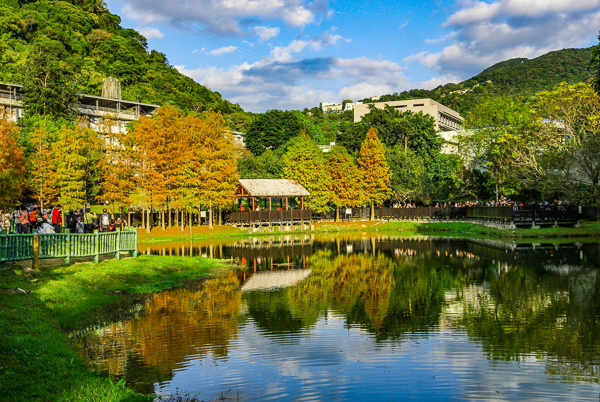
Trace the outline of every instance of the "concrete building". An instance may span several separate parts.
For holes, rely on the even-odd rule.
[[[439,131],[453,131],[462,129],[463,118],[459,113],[431,99],[428,98],[424,99],[415,99],[411,100],[371,103],[377,108],[382,109],[387,105],[395,108],[401,111],[405,111],[409,110],[415,113],[421,112],[430,115],[435,118],[436,129]],[[365,114],[369,113],[369,104],[357,105],[354,106],[354,122],[359,122]]]
[[[127,125],[132,121],[136,120],[141,116],[150,116],[160,106],[156,105],[111,98],[104,96],[97,96],[85,94],[79,94],[79,103],[75,106],[81,116],[88,116],[90,127],[96,131],[101,131],[101,122],[103,118],[111,117],[118,122],[115,128],[124,132]],[[14,84],[0,83],[0,108],[3,106],[9,119],[16,123],[24,116],[24,110],[22,94],[24,88],[20,85]],[[115,79],[107,79],[103,91],[103,95],[108,93],[112,96],[120,96],[120,88],[117,81],[115,85]]]
[[[324,114],[341,113],[343,112],[343,105],[344,104],[340,103],[320,102],[320,107]]]

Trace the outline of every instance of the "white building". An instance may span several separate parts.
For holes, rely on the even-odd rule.
[[[97,96],[85,94],[79,94],[79,103],[75,106],[81,116],[88,116],[90,127],[96,131],[102,131],[101,124],[103,119],[108,118],[116,120],[116,127],[122,132],[126,131],[126,126],[132,121],[136,120],[141,116],[150,116],[160,106],[156,105],[110,98],[105,96]],[[10,121],[17,122],[24,116],[24,109],[22,93],[23,89],[22,85],[14,84],[0,83],[0,107],[4,107],[5,111]],[[105,91],[115,95],[120,96],[120,90],[115,91],[115,79],[107,79],[107,89],[110,88],[110,91]]]

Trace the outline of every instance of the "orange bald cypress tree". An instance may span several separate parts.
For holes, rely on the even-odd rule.
[[[100,131],[101,143],[103,147],[103,157],[100,162],[102,174],[100,183],[103,193],[96,198],[109,201],[112,205],[113,214],[115,203],[122,205],[129,205],[131,201],[130,197],[135,188],[136,183],[135,168],[135,162],[133,159],[133,138],[122,130],[117,120],[109,116],[104,118],[100,123]]]
[[[2,113],[0,113],[0,202],[0,206],[8,207],[20,200],[25,180],[26,168],[22,148],[17,141],[19,129],[17,125],[8,121]]]
[[[212,228],[214,207],[218,208],[219,212],[218,219],[221,225],[221,218],[220,209],[231,202],[237,188],[237,183],[239,178],[232,134],[228,129],[220,113],[206,112],[203,117],[204,127],[203,142],[195,147],[200,154],[201,166],[199,171],[201,180],[200,195],[201,203],[209,205],[209,227]]]
[[[56,201],[58,193],[55,154],[52,148],[53,139],[51,137],[51,133],[44,127],[37,127],[32,134],[30,141],[33,148],[33,152],[29,157],[30,166],[28,178],[28,186],[32,189],[34,196],[38,201],[40,208],[44,210],[44,204]]]
[[[385,149],[382,142],[379,139],[375,130],[371,128],[362,144],[358,159],[359,168],[361,172],[364,189],[364,201],[371,204],[371,215],[370,219],[374,221],[374,206],[386,200],[392,194],[391,185],[391,174],[385,156]]]
[[[336,221],[339,221],[339,211],[340,207],[356,207],[360,205],[364,196],[363,191],[362,176],[360,171],[352,158],[344,147],[336,145],[326,154],[325,167],[330,179],[329,184],[331,191],[331,201],[336,207]]]

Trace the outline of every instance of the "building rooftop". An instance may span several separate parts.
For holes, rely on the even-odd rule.
[[[239,187],[236,196],[239,197],[243,196],[260,197],[291,197],[310,196],[310,193],[302,186],[293,180],[281,179],[239,179]]]

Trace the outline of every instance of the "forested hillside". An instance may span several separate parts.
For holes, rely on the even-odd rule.
[[[593,74],[593,70],[590,66],[591,53],[589,49],[565,49],[551,52],[531,60],[524,58],[512,59],[498,63],[488,68],[479,74],[459,84],[450,83],[431,90],[416,89],[382,96],[377,102],[421,98],[430,98],[442,103],[464,115],[476,105],[483,95],[488,94],[492,95],[530,97],[539,92],[550,90],[560,83],[565,82],[573,84],[589,80]],[[368,98],[364,102],[371,102]]]
[[[45,60],[37,52],[48,52],[48,58],[62,61],[61,69],[73,82],[75,89],[81,93],[101,95],[102,78],[109,76],[116,77],[122,82],[122,95],[124,99],[156,104],[170,103],[184,110],[200,110],[209,109],[220,111],[227,116],[230,122],[235,121],[243,125],[247,117],[240,106],[223,99],[219,93],[212,91],[180,73],[170,64],[163,53],[148,49],[147,40],[135,30],[122,28],[120,17],[109,12],[102,0],[71,0],[67,1],[53,0],[0,0],[0,82],[23,84],[26,80],[26,72],[36,68],[36,60]]]

